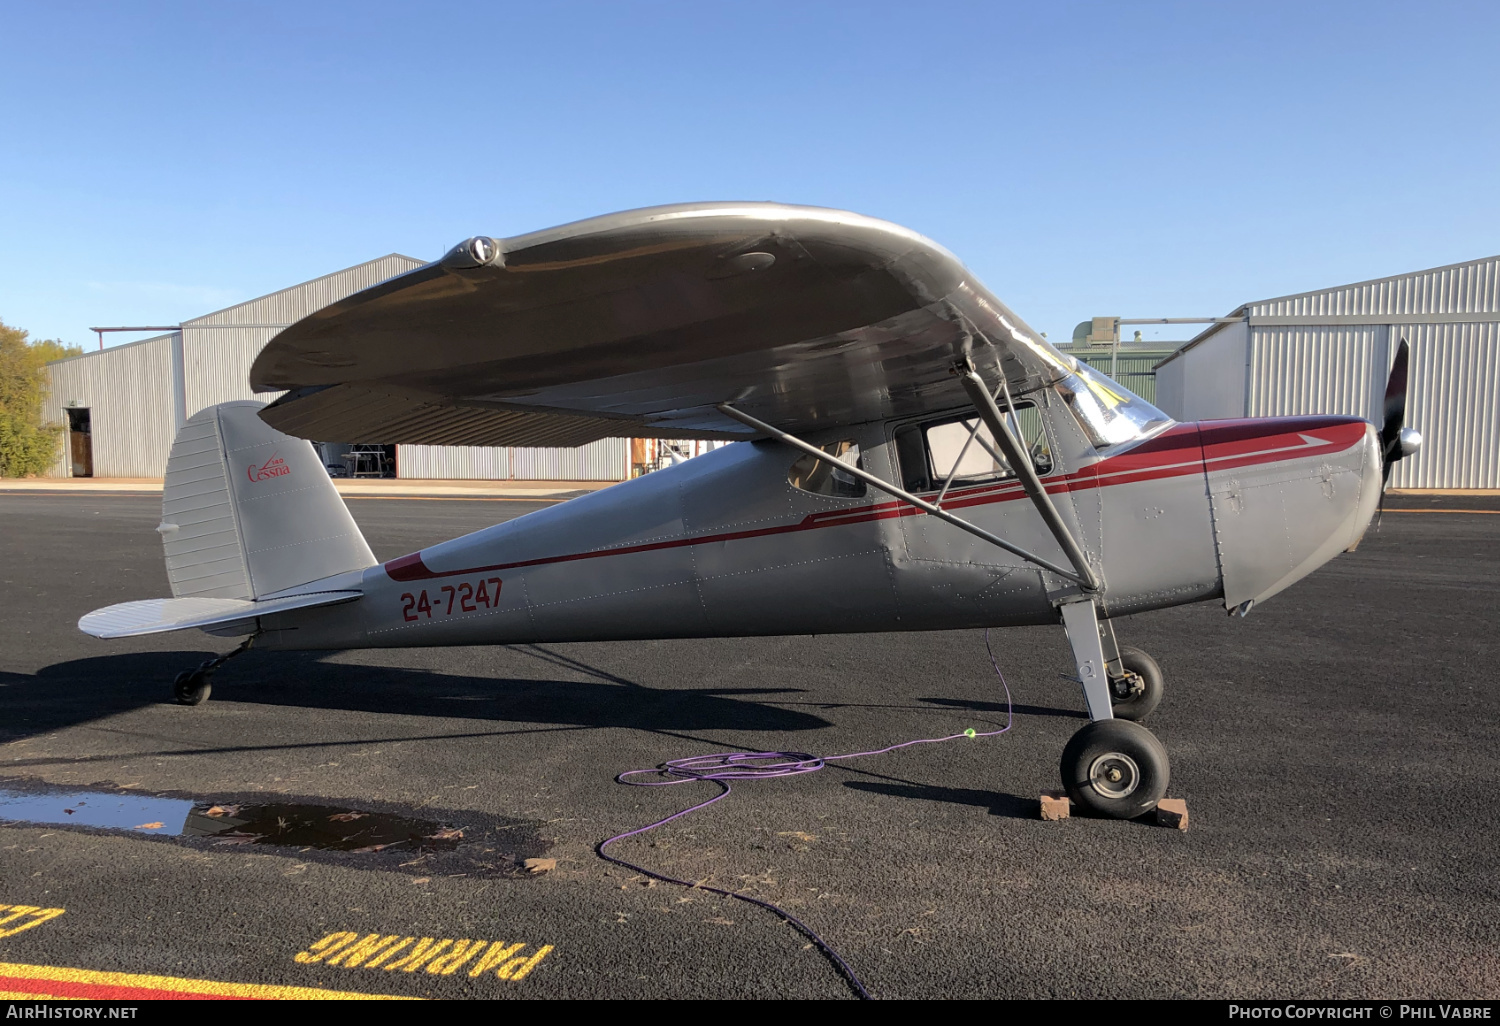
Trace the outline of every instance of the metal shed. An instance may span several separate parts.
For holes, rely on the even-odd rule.
[[[1500,255],[1381,279],[1244,304],[1231,313],[1232,323],[1215,324],[1156,366],[1157,406],[1179,420],[1328,413],[1378,420],[1387,372],[1401,338],[1410,342],[1411,354],[1407,423],[1422,433],[1425,444],[1416,455],[1395,465],[1392,486],[1415,489],[1500,489]]]
[[[1074,347],[1064,350],[1082,362],[1100,371],[1152,404],[1157,405],[1156,366],[1173,351],[1168,347],[1140,348],[1124,343],[1115,355],[1107,349],[1095,349]]]
[[[51,394],[48,405],[54,418],[69,427],[87,424],[92,476],[161,478],[172,440],[187,417],[212,404],[240,399],[272,400],[281,393],[253,394],[248,385],[248,371],[257,354],[277,332],[298,320],[353,293],[425,264],[423,260],[391,254],[182,323],[177,331],[48,364]],[[606,439],[578,449],[544,449],[396,446],[397,475],[406,478],[551,480],[621,480],[629,474],[629,439]],[[65,477],[74,475],[73,444],[63,446],[51,475]]]

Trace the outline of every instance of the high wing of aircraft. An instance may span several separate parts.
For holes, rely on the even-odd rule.
[[[1216,598],[1241,615],[1358,542],[1377,507],[1390,466],[1421,442],[1404,424],[1406,348],[1397,353],[1382,428],[1346,416],[1180,423],[1042,340],[944,249],[907,229],[854,214],[763,202],[668,206],[611,215],[510,239],[472,238],[433,263],[332,304],[278,334],[255,361],[250,378],[257,391],[285,391],[273,404],[225,403],[190,417],[168,458],[161,530],[174,597],[113,606],[84,616],[79,628],[103,638],[197,627],[267,648],[314,649],[943,629],[1063,623],[1090,719],[1063,750],[1060,773],[1073,800],[1097,813],[1128,818],[1152,809],[1168,788],[1169,758],[1142,721],[1163,697],[1162,671],[1147,653],[1118,644],[1112,620],[1136,612]],[[379,565],[305,438],[468,445],[580,445],[605,437],[704,438],[741,441],[667,469]],[[223,656],[178,677],[177,700],[200,703]]]
[[[253,364],[251,382],[256,391],[292,390],[264,414],[267,423],[302,437],[351,437],[435,444],[578,445],[604,437],[751,438],[757,434],[723,418],[716,405],[735,398],[747,412],[789,431],[877,421],[959,405],[968,400],[950,369],[957,354],[974,352],[982,371],[993,377],[1003,352],[1014,388],[1027,392],[1069,374],[1068,364],[977,282],[953,255],[911,231],[847,212],[763,204],[691,204],[615,214],[512,239],[471,238],[438,261],[333,304],[280,333]]]

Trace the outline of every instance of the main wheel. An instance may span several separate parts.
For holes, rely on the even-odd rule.
[[[184,671],[178,675],[174,682],[174,699],[177,704],[195,706],[207,700],[211,693],[211,683],[209,677],[194,671]]]
[[[1113,714],[1116,718],[1140,722],[1161,703],[1164,691],[1163,675],[1156,661],[1147,653],[1137,648],[1122,645],[1119,651],[1125,673],[1121,675],[1110,674],[1110,682]]]
[[[1092,722],[1078,731],[1065,746],[1060,762],[1062,780],[1069,797],[1082,808],[1097,815],[1123,819],[1133,818],[1152,810],[1165,794],[1170,778],[1169,759],[1162,743],[1145,727],[1127,720],[1112,719]]]

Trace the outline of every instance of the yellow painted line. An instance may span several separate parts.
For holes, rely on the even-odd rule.
[[[281,985],[235,983],[154,975],[95,971],[61,967],[0,963],[0,995],[13,998],[67,998],[87,1000],[233,999],[294,1000],[332,999],[337,1000],[419,1000],[395,996]]]
[[[1428,513],[1493,515],[1500,514],[1500,510],[1471,510],[1449,509],[1425,509],[1403,508],[1386,508],[1383,512],[1398,513]]]
[[[42,924],[64,914],[66,910],[62,908],[44,908],[35,906],[0,904],[0,938],[5,938]]]

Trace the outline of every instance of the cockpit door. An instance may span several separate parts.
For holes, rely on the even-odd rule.
[[[902,487],[1041,557],[1066,565],[1067,560],[976,411],[971,407],[890,425],[890,445]],[[1050,621],[1052,615],[1046,592],[1062,587],[1065,583],[1023,559],[928,515],[903,515],[899,534],[907,586],[903,591],[903,613],[931,618],[935,625],[959,626]],[[1058,452],[1058,435],[1048,420],[1063,412],[1060,401],[1043,393],[1001,409],[1071,528],[1079,522],[1066,490],[1066,458]],[[1067,438],[1064,445],[1077,449],[1080,439]]]

